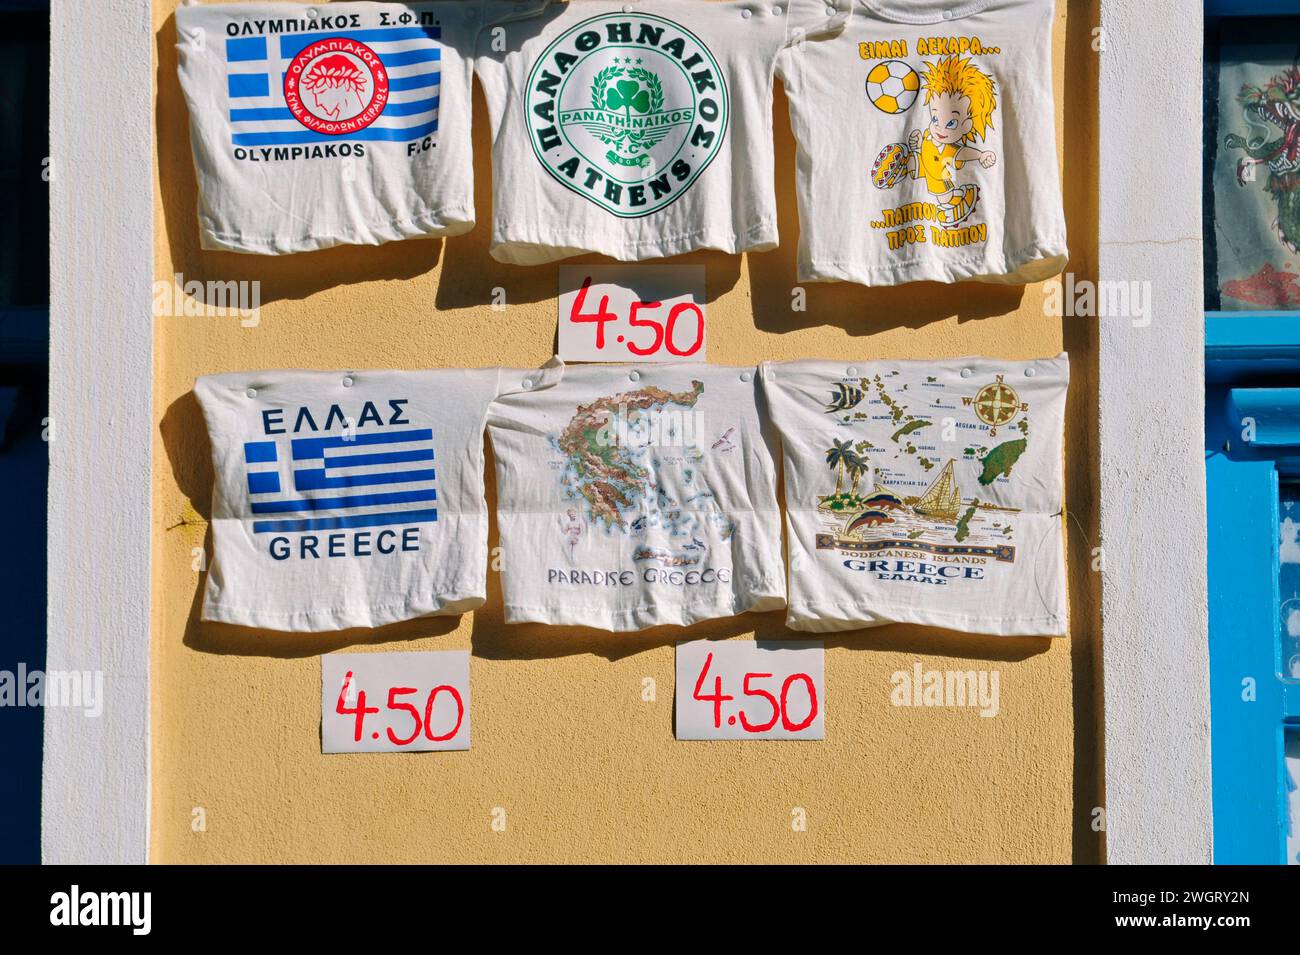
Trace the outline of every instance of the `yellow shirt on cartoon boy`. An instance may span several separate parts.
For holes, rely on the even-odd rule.
[[[931,193],[936,195],[946,193],[954,189],[955,185],[951,177],[952,173],[963,166],[964,162],[955,158],[961,147],[960,143],[949,143],[939,147],[927,136],[922,139],[917,168],[917,176],[925,178],[927,187]]]

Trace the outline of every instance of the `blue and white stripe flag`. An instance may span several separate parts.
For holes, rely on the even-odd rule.
[[[418,429],[246,442],[244,452],[254,534],[287,533],[430,523],[437,520],[434,456],[431,429]]]
[[[232,146],[285,146],[348,141],[409,142],[437,132],[442,63],[441,26],[431,24],[313,33],[297,33],[224,39]]]

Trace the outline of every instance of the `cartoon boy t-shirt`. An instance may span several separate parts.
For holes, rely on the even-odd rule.
[[[791,48],[778,60],[778,72],[786,87],[799,151],[798,186],[801,229],[798,266],[801,281],[846,280],[874,286],[921,280],[1020,283],[1041,280],[1061,272],[1068,255],[1056,156],[1051,70],[1052,0],[974,0],[961,6],[932,0],[856,0],[844,32],[824,42]]]

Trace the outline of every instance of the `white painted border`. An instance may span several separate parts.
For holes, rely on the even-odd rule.
[[[1099,273],[1102,281],[1150,281],[1153,305],[1151,326],[1139,329],[1120,317],[1100,319],[1100,514],[1104,563],[1102,590],[1107,857],[1110,863],[1211,863],[1212,851],[1203,407],[1202,136],[1202,6],[1199,0],[1101,0],[1100,123]]]
[[[48,863],[142,863],[148,860],[150,809],[150,607],[153,386],[151,292],[153,273],[153,36],[151,3],[140,0],[115,0],[92,4],[53,0],[51,18],[51,280],[50,417],[54,435],[49,448],[47,670],[103,671],[103,716],[89,719],[80,709],[46,707],[42,791],[42,859]]]

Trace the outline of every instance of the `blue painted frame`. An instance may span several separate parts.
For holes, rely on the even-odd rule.
[[[1300,313],[1234,312],[1206,315],[1206,454],[1211,715],[1215,857],[1217,863],[1285,863],[1288,789],[1283,753],[1285,733],[1300,729],[1300,685],[1282,680],[1279,638],[1279,482],[1300,479],[1300,442],[1288,444],[1295,431],[1275,431],[1271,443],[1245,441],[1241,424],[1233,419],[1233,388],[1270,388],[1281,394],[1294,390],[1300,399]]]
[[[1212,773],[1216,863],[1285,863],[1289,796],[1283,752],[1286,733],[1300,730],[1300,685],[1281,679],[1279,564],[1279,483],[1300,478],[1300,447],[1288,444],[1297,427],[1287,427],[1286,415],[1274,416],[1274,443],[1252,445],[1243,438],[1241,422],[1233,418],[1233,389],[1275,389],[1278,408],[1294,404],[1283,391],[1300,383],[1300,312],[1236,311],[1205,314],[1206,398],[1206,453]],[[1300,0],[1204,0],[1206,24],[1223,17],[1300,15]]]

